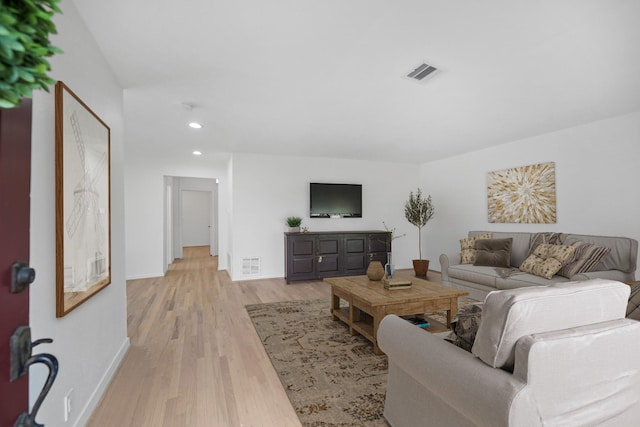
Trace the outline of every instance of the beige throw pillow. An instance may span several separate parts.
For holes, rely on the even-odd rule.
[[[473,264],[475,260],[476,251],[475,244],[477,240],[488,239],[492,239],[492,233],[489,232],[472,237],[467,238],[460,240],[461,250],[461,264]]]
[[[563,245],[541,244],[536,247],[534,251],[521,265],[519,269],[524,272],[530,273],[539,276],[550,279],[567,263],[572,259],[576,247]]]

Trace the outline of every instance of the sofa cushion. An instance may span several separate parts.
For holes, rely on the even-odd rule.
[[[570,278],[581,273],[595,271],[597,265],[611,252],[610,248],[603,247],[595,245],[582,241],[577,241],[571,244],[575,249],[574,255],[570,261],[557,272],[558,275]]]
[[[564,265],[573,257],[576,248],[572,246],[545,244],[540,244],[535,249],[531,255],[524,261],[520,267],[521,271],[537,275],[550,280],[560,269]]]
[[[471,264],[461,264],[457,265],[449,266],[448,273],[450,278],[461,280],[467,282],[471,282],[490,287],[495,288],[496,279],[500,277],[495,267],[475,266]]]
[[[485,299],[481,323],[471,352],[490,366],[513,371],[515,356],[515,344],[522,337],[531,334],[564,329],[616,319],[624,317],[630,291],[628,286],[620,282],[600,279],[578,282],[569,282],[543,287],[532,287],[490,292]]]
[[[521,287],[540,286],[548,286],[555,283],[566,283],[571,280],[561,276],[555,275],[550,279],[548,279],[532,274],[521,272],[519,272],[506,278],[500,278],[496,279],[495,286],[496,290],[513,289]],[[587,278],[582,280],[588,280]]]
[[[510,261],[511,249],[513,238],[509,238],[507,239],[483,239],[477,240],[475,244],[476,254],[474,264],[476,266],[485,266],[502,267],[506,268],[510,267]]]
[[[475,258],[476,252],[475,245],[476,241],[483,239],[491,239],[493,233],[486,233],[472,237],[465,238],[460,240],[461,250],[461,264],[473,264]]]

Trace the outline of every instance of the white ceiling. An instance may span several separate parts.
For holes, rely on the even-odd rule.
[[[640,1],[636,0],[269,0],[73,0],[125,90],[125,136],[128,149],[151,149],[171,155],[198,149],[206,154],[219,151],[301,155],[423,163],[640,109]],[[425,61],[442,71],[420,84],[402,77]],[[198,131],[185,126],[191,119],[203,122],[204,128]],[[196,106],[190,113],[179,107],[182,102]]]

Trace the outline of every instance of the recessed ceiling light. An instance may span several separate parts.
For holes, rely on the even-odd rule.
[[[199,129],[203,127],[200,123],[194,122],[193,122],[189,123],[189,125],[190,127],[195,129]]]
[[[193,151],[193,155],[199,156],[202,155],[202,152],[197,150],[195,151]]]

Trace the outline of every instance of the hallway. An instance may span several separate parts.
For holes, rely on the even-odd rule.
[[[322,282],[304,282],[287,286],[283,278],[236,282],[231,282],[227,272],[217,270],[217,257],[209,257],[208,246],[184,248],[184,258],[174,262],[164,277],[127,281],[128,331],[132,346],[87,425],[91,427],[150,426],[157,427],[300,426],[297,418],[244,308],[248,304],[304,299],[329,298],[330,287]]]

